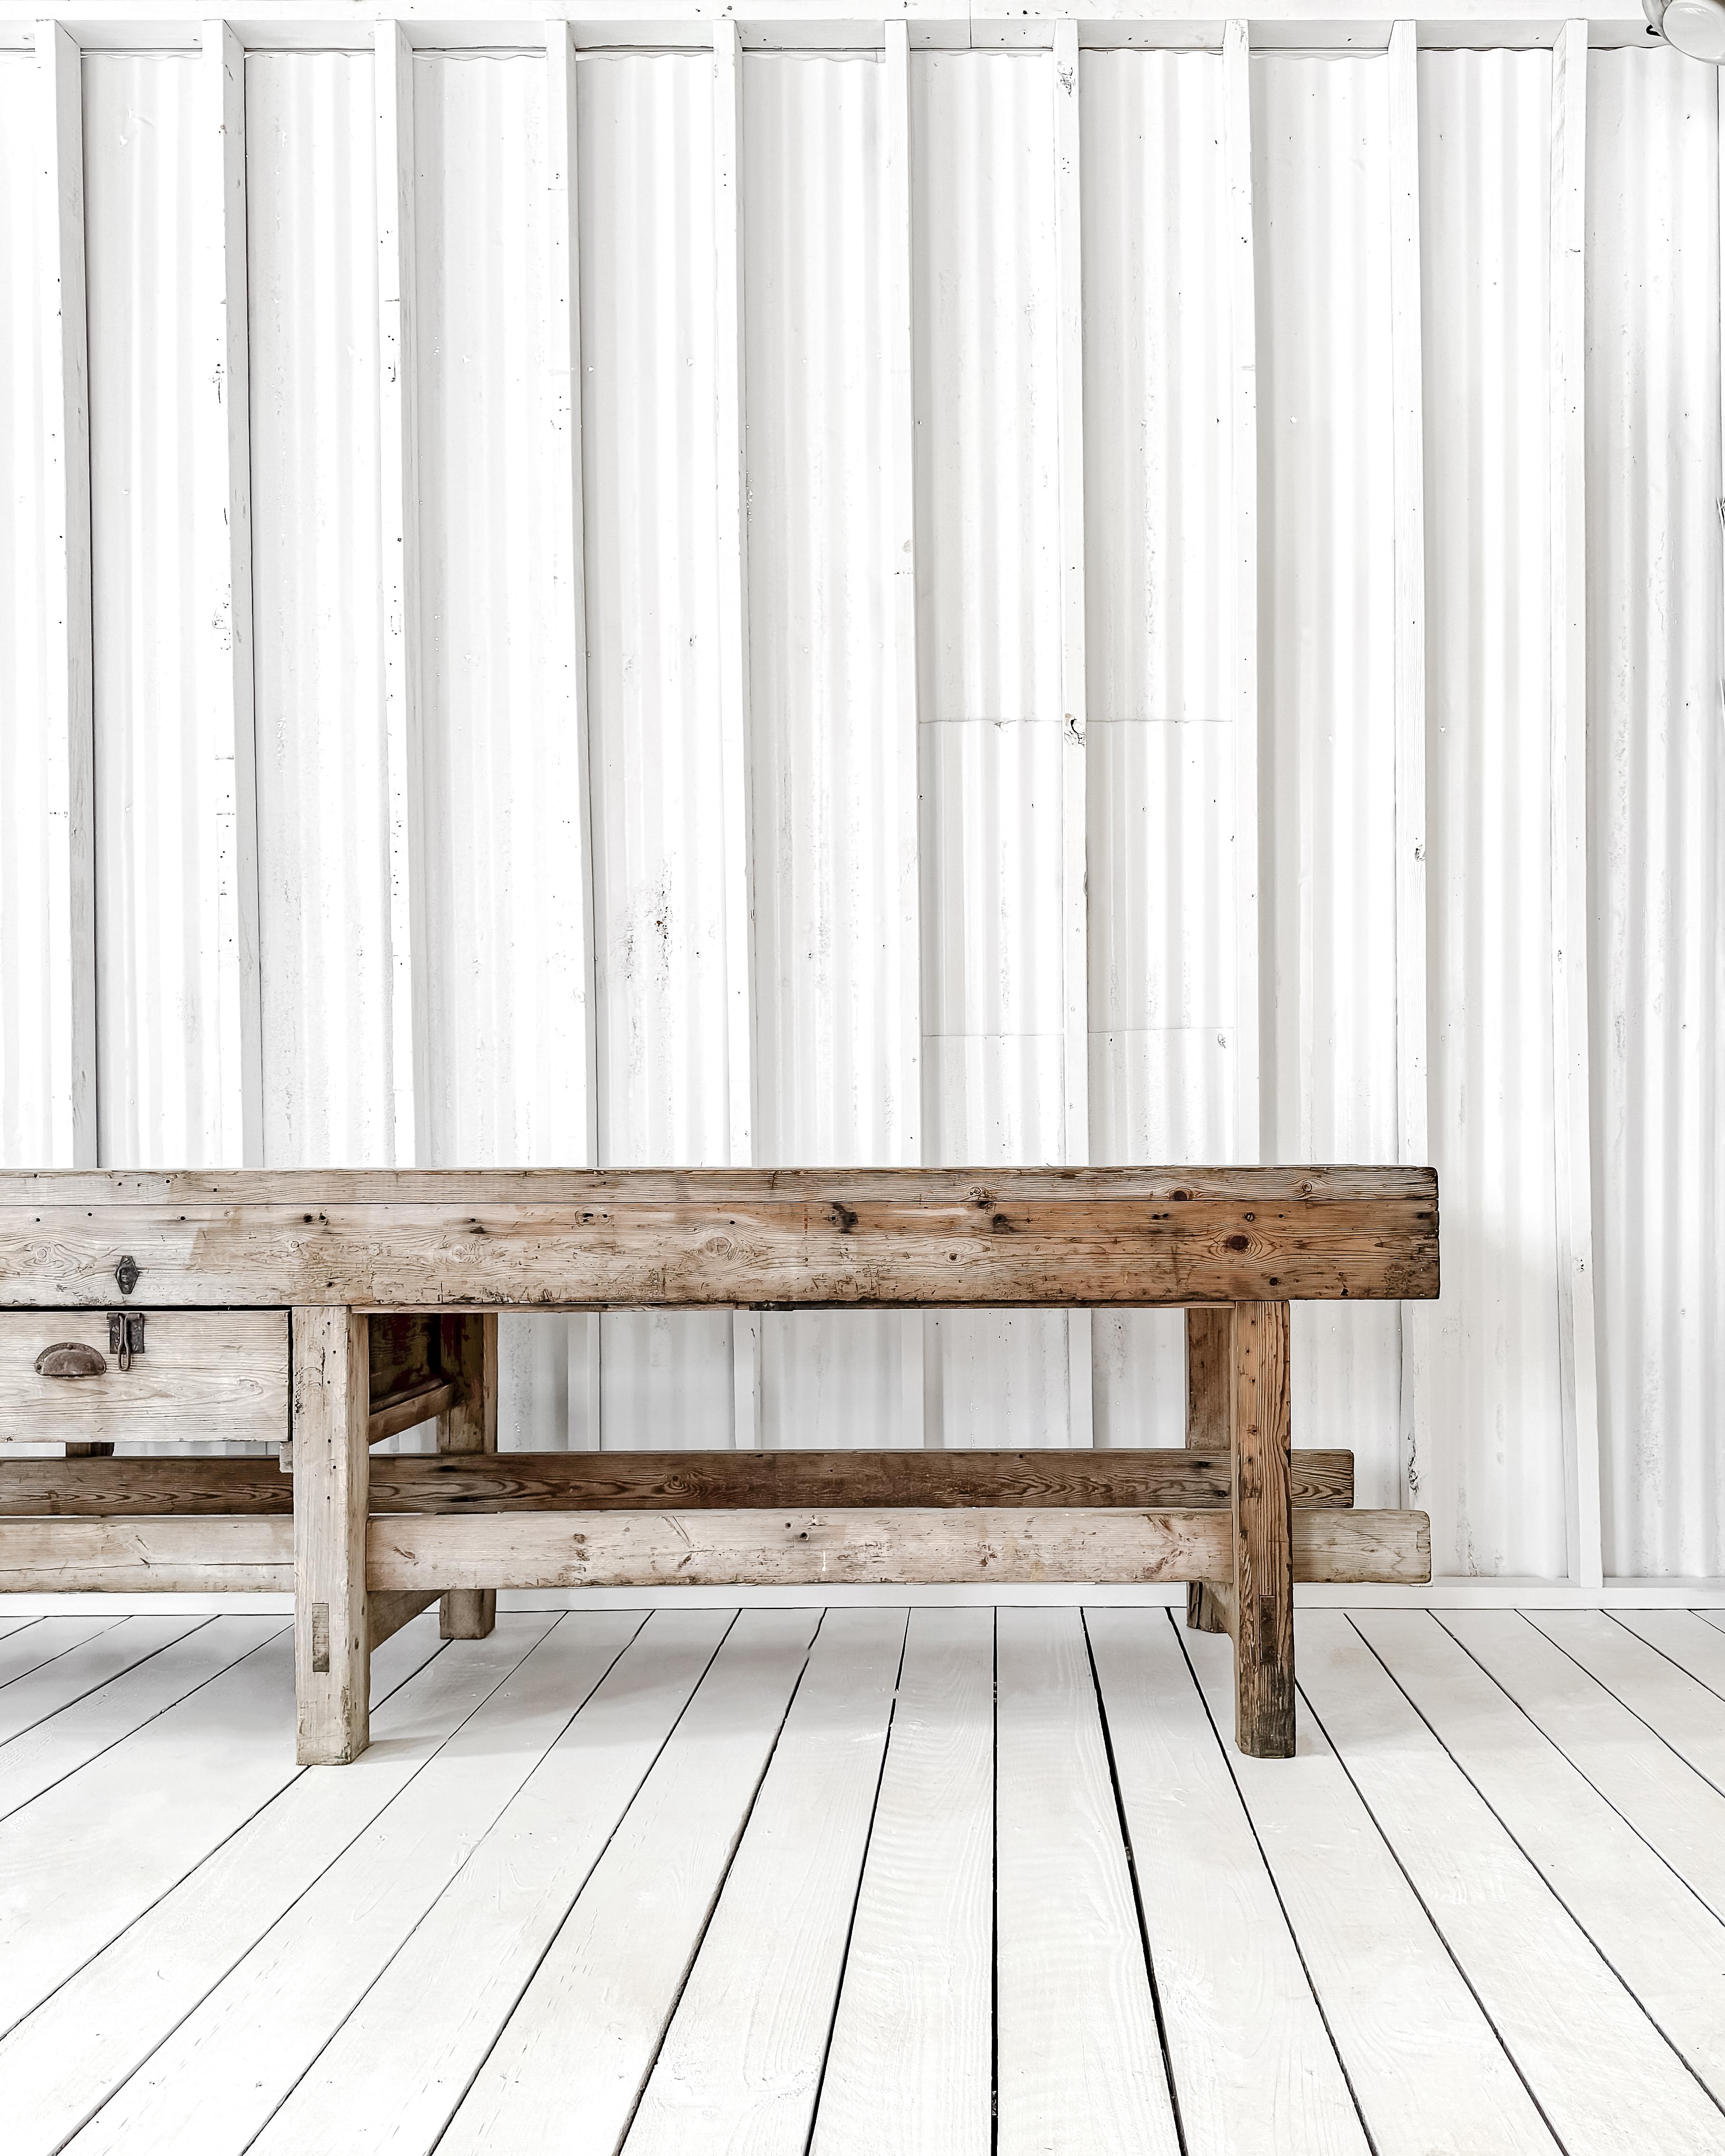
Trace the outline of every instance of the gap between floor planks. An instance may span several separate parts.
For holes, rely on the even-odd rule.
[[[0,1892],[43,1954],[1,2018],[0,2098],[13,2148],[199,2151],[540,2149],[587,2149],[939,2150],[943,2156],[1040,2148],[1512,2152],[1607,2156],[1635,2131],[1676,2152],[1725,2148],[1714,2059],[1647,1953],[1646,1880],[1686,1976],[1719,1922],[1679,1871],[1702,1871],[1725,1732],[1725,1636],[1696,1620],[1440,1622],[1425,1613],[1301,1613],[1301,1747],[1294,1762],[1246,1761],[1233,1750],[1228,1648],[1151,1610],[622,1611],[505,1618],[497,1639],[439,1653],[427,1617],[379,1650],[378,1743],[354,1768],[283,1774],[265,1715],[227,1721],[249,1687],[292,1723],[269,1651],[278,1621],[222,1618],[138,1652],[99,1622],[59,1644],[61,1705],[0,1743],[0,1791],[27,1792],[0,1828]],[[222,1785],[167,1854],[131,1848],[117,1800],[179,1764]],[[66,1866],[38,1874],[50,1825],[93,1837],[105,1893],[80,1896]],[[1625,1984],[1624,1931],[1638,1908],[1650,1991]],[[1625,1850],[1639,1850],[1640,1902],[1609,1891]],[[116,1672],[95,1690],[80,1681],[105,1638]],[[223,1662],[218,1643],[248,1620],[259,1635]],[[41,1791],[11,1763],[46,1746]]]

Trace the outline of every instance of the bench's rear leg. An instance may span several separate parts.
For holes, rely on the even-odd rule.
[[[357,1757],[368,1744],[370,1632],[366,1588],[366,1534],[369,1486],[369,1320],[343,1308],[298,1307],[292,1312],[294,1513],[295,1523],[295,1648],[299,1760],[304,1764],[344,1763]]]
[[[1231,1312],[1230,1309],[1187,1309],[1185,1317],[1187,1390],[1187,1446],[1212,1451],[1225,1451],[1230,1444]],[[1187,1621],[1189,1627],[1216,1633],[1230,1630],[1226,1614],[1213,1584],[1194,1581],[1188,1587]]]
[[[1256,1757],[1291,1758],[1296,1748],[1291,1532],[1289,1306],[1286,1302],[1237,1302],[1232,1312],[1231,1399],[1235,1578],[1231,1603],[1236,1678],[1236,1740],[1241,1751]]]
[[[438,1450],[441,1453],[497,1451],[498,1365],[498,1320],[495,1313],[444,1316],[442,1319],[441,1357],[443,1373],[457,1384],[459,1396],[455,1405],[438,1421]],[[440,1633],[444,1640],[470,1640],[489,1636],[495,1624],[495,1592],[486,1589],[445,1590],[440,1599]]]

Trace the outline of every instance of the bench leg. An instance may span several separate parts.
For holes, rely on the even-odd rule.
[[[1185,1313],[1188,1414],[1186,1441],[1188,1447],[1217,1451],[1226,1450],[1230,1444],[1231,1312],[1230,1309],[1189,1309]],[[1214,1584],[1194,1581],[1188,1587],[1187,1621],[1189,1627],[1219,1634],[1230,1629]]]
[[[369,1320],[343,1308],[296,1307],[292,1314],[295,1564],[295,1645],[299,1761],[303,1764],[340,1763],[357,1758],[368,1743],[370,1635],[366,1587],[366,1535],[369,1482]]]
[[[438,1449],[440,1453],[496,1452],[497,1445],[498,1364],[498,1320],[495,1313],[445,1316],[442,1320],[442,1368],[460,1389],[458,1404],[438,1421]],[[495,1626],[495,1590],[452,1589],[440,1597],[440,1635],[444,1640],[472,1640],[487,1637]]]
[[[1231,1400],[1235,1579],[1230,1614],[1235,1645],[1237,1744],[1249,1756],[1291,1758],[1296,1748],[1291,1534],[1289,1306],[1284,1302],[1235,1303],[1231,1316]]]

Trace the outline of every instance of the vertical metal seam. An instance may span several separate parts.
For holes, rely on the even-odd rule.
[[[737,23],[728,17],[716,23],[712,32],[715,397],[720,722],[723,797],[730,1160],[744,1166],[753,1160],[756,1083],[752,820],[749,770],[749,645],[747,600],[747,434],[742,203],[742,55]],[[734,1443],[743,1449],[758,1448],[761,1436],[761,1362],[759,1314],[740,1310],[733,1314]]]
[[[1260,955],[1259,821],[1258,547],[1255,309],[1249,23],[1238,18],[1225,24],[1222,54],[1224,127],[1231,331],[1232,476],[1235,569],[1233,610],[1235,755],[1235,1156],[1241,1163],[1255,1163],[1262,1158]]]
[[[415,240],[413,52],[404,25],[393,19],[378,23],[375,33],[379,329],[381,532],[383,557],[382,632],[389,801],[391,995],[395,1165],[418,1165],[424,1142],[419,1111],[425,1098],[423,965],[416,885],[421,869],[414,839],[418,786],[420,663],[415,311],[413,299]]]
[[[908,26],[899,20],[885,24],[885,168],[891,311],[886,328],[891,416],[890,453],[893,663],[896,725],[903,747],[903,777],[896,852],[901,1007],[899,1018],[903,1092],[901,1164],[919,1166],[923,1158],[922,921],[918,619],[916,534],[913,212]],[[924,1445],[928,1435],[926,1376],[927,1318],[914,1311],[900,1320],[901,1440]]]
[[[203,23],[198,67],[201,182],[195,210],[202,228],[202,291],[214,365],[199,387],[202,434],[200,523],[207,614],[200,631],[210,639],[211,731],[227,778],[218,788],[218,860],[227,850],[226,874],[218,880],[217,997],[222,1161],[251,1167],[263,1163],[263,1078],[251,542],[244,51],[231,24],[213,18]]]
[[[1554,54],[1553,78],[1551,268],[1552,408],[1553,925],[1557,977],[1553,1004],[1557,1224],[1570,1577],[1584,1589],[1598,1589],[1603,1579],[1592,1224],[1587,795],[1585,524],[1584,521],[1585,152],[1588,24],[1572,19],[1563,25]]]
[[[552,631],[563,683],[563,716],[573,732],[578,796],[575,824],[580,863],[583,1126],[584,1164],[598,1166],[596,906],[594,886],[584,542],[577,54],[572,23],[561,18],[546,23],[550,352],[552,422],[564,439],[555,477],[557,554],[551,569],[553,590],[562,594],[552,610]],[[597,1312],[569,1321],[569,1394],[572,1404],[579,1384],[588,1445],[602,1445],[600,1362],[603,1329]]]
[[[1394,23],[1389,46],[1389,151],[1390,177],[1392,388],[1394,459],[1397,938],[1395,986],[1399,1157],[1405,1164],[1422,1164],[1428,1155],[1425,820],[1426,803],[1423,405],[1417,35],[1413,21]],[[1426,1433],[1425,1367],[1429,1353],[1429,1311],[1424,1303],[1401,1306],[1400,1475],[1404,1501],[1418,1489]]]
[[[50,1091],[46,1117],[54,1166],[95,1167],[99,1159],[93,615],[88,342],[85,290],[81,49],[66,29],[51,20],[35,24],[35,60],[41,196],[39,303],[43,340],[43,449],[48,527],[43,532],[49,681],[45,721],[51,763],[47,916]]]
[[[1090,1157],[1086,837],[1086,720],[1081,91],[1077,22],[1064,18],[1054,24],[1053,65],[1055,266],[1058,300],[1056,346],[1060,537],[1061,809],[1062,970],[1064,1005],[1064,1157],[1066,1166],[1087,1165]],[[1089,1311],[1074,1311],[1067,1315],[1068,1443],[1086,1447],[1094,1445],[1092,1322]]]

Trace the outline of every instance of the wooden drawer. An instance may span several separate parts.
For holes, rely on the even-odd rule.
[[[287,1312],[152,1310],[127,1313],[144,1319],[144,1347],[123,1370],[111,1348],[108,1312],[60,1311],[0,1312],[0,1444],[246,1440],[280,1443],[290,1430],[289,1321]],[[34,1367],[42,1351],[58,1343],[80,1343],[96,1351],[105,1367],[100,1375],[47,1378]]]

